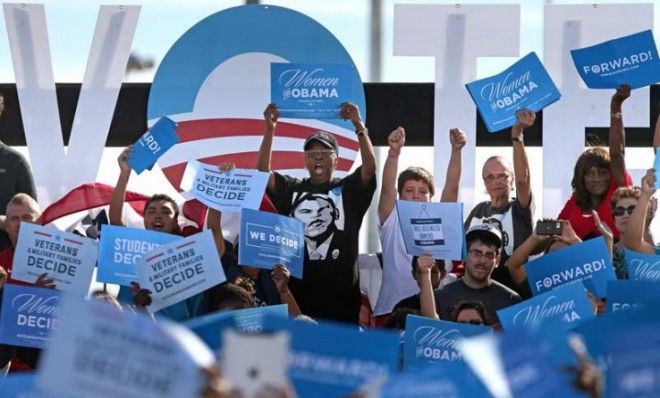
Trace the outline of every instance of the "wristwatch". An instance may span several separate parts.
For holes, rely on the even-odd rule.
[[[365,129],[358,131],[356,131],[356,135],[359,136],[363,136],[368,134],[368,130],[366,127]]]
[[[512,137],[512,140],[513,142],[524,143],[523,135],[521,135],[517,137]]]

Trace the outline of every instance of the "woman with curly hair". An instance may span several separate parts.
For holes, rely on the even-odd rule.
[[[610,204],[610,200],[615,190],[622,186],[632,186],[632,179],[626,171],[625,162],[625,136],[621,110],[622,104],[630,95],[630,86],[624,85],[618,88],[612,97],[610,108],[611,112],[609,136],[609,150],[602,147],[594,147],[586,149],[577,160],[572,181],[573,193],[560,213],[557,219],[568,220],[577,234],[582,239],[594,237],[600,234],[593,219],[592,210],[596,211],[602,221],[606,223],[613,232],[615,240],[619,240],[619,233],[614,221]]]

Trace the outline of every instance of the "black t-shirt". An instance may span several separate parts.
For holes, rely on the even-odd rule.
[[[36,200],[36,191],[29,165],[25,159],[20,153],[0,142],[0,214],[6,214],[6,206],[10,199],[17,193],[25,193]],[[9,246],[9,238],[3,231],[0,235],[0,250]]]
[[[497,320],[496,311],[521,302],[520,296],[513,290],[491,279],[490,286],[480,289],[474,289],[466,285],[462,278],[445,286],[443,289],[435,291],[436,309],[440,318],[444,320],[450,320],[453,311],[458,304],[463,301],[468,302],[481,302],[488,312],[492,319]]]
[[[306,226],[306,247],[302,280],[291,277],[290,288],[302,311],[308,316],[353,323],[358,323],[360,302],[359,279],[356,261],[358,250],[358,238],[362,220],[369,206],[376,187],[375,174],[367,186],[363,186],[360,173],[360,167],[355,172],[342,179],[334,179],[324,184],[312,184],[308,178],[301,180],[275,173],[275,192],[268,191],[269,196],[280,213],[300,219]]]
[[[404,299],[398,302],[393,308],[392,313],[400,309],[406,308],[415,310],[420,311],[421,307],[421,303],[420,299],[419,294],[415,294]]]

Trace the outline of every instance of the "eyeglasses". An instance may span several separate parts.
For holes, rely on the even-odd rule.
[[[494,175],[488,175],[484,177],[483,177],[485,182],[487,183],[491,183],[497,180],[504,180],[508,178],[509,174],[505,172]]]
[[[627,210],[628,215],[632,215],[634,208],[635,210],[635,205],[631,205],[627,207],[620,206],[616,206],[613,210],[613,215],[616,216],[623,216]]]
[[[494,252],[484,252],[480,250],[476,249],[471,249],[468,251],[470,255],[477,259],[480,259],[485,257],[487,260],[493,260],[498,255]]]
[[[474,325],[484,325],[484,323],[482,320],[478,319],[473,319],[469,320],[465,320],[459,321],[457,322],[459,323]]]
[[[335,153],[335,151],[331,149],[325,149],[323,150],[308,150],[303,153],[305,153],[305,157],[310,158],[317,158],[315,157],[327,158],[331,156]]]

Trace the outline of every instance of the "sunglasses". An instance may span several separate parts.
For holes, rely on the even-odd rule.
[[[473,319],[469,320],[459,321],[458,323],[468,324],[473,325],[484,325],[484,323],[482,320],[476,319]]]
[[[635,207],[635,205],[631,205],[627,207],[620,206],[616,206],[613,210],[613,215],[616,216],[623,216],[627,210],[627,212],[630,216],[632,214]]]

